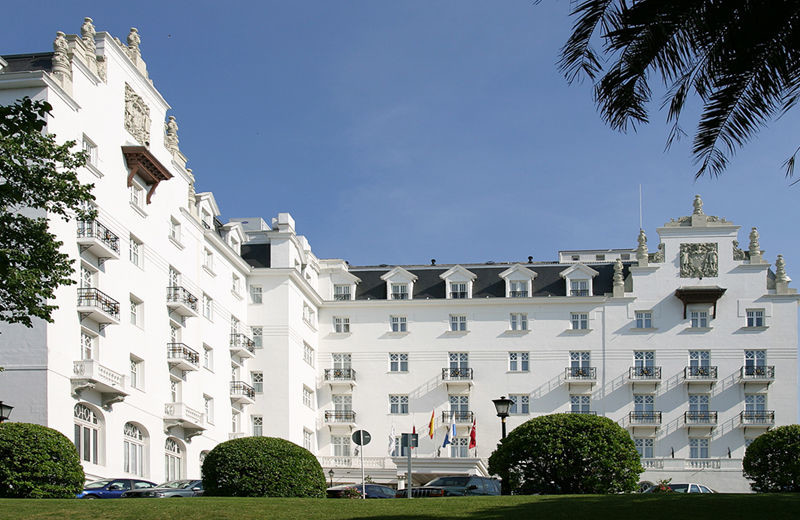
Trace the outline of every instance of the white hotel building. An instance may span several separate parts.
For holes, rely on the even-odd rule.
[[[738,249],[739,225],[706,214],[698,197],[691,215],[667,222],[648,245],[642,234],[635,250],[561,251],[556,262],[354,267],[341,260],[317,259],[287,212],[268,222],[258,218],[234,219],[223,225],[212,193],[194,192],[194,177],[178,146],[177,125],[148,75],[134,28],[125,44],[103,32],[96,32],[87,18],[79,35],[57,34],[53,52],[0,57],[0,103],[7,104],[26,95],[54,105],[47,129],[61,140],[76,140],[90,154],[90,164],[80,172],[81,181],[94,183],[98,217],[90,223],[52,219],[52,229],[76,263],[78,284],[57,289],[52,324],[37,320],[33,328],[2,324],[0,339],[0,399],[14,406],[13,420],[46,424],[75,440],[88,477],[140,476],[157,482],[178,476],[199,477],[202,457],[218,443],[236,437],[261,434],[286,438],[313,451],[335,482],[351,482],[361,477],[351,432],[364,427],[374,439],[363,451],[367,474],[377,482],[402,482],[404,459],[390,456],[390,437],[415,428],[421,439],[413,461],[420,482],[436,474],[487,474],[487,459],[501,436],[492,400],[506,394],[514,400],[509,430],[535,416],[557,412],[592,413],[609,417],[631,433],[647,470],[641,478],[703,483],[722,491],[748,491],[740,466],[748,441],[774,426],[797,422],[797,293],[790,288],[781,256],[771,268],[752,231],[748,248]],[[445,430],[454,421],[458,434],[452,446],[441,448]],[[436,427],[433,441],[425,435],[432,411]],[[478,448],[467,445],[474,420]]]

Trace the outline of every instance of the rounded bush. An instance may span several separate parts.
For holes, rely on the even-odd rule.
[[[489,460],[489,471],[502,477],[504,482],[504,491],[519,494],[535,494],[616,493],[636,490],[639,475],[644,471],[633,441],[627,431],[608,418],[581,414],[553,414],[532,419],[516,428],[502,441]]]
[[[781,426],[767,432],[754,439],[746,451],[743,461],[743,473],[745,477],[753,481],[750,488],[757,492],[800,492],[800,425]]]
[[[0,425],[0,498],[74,498],[83,488],[85,477],[77,451],[71,441],[65,436],[56,430],[36,424],[6,422]]]
[[[326,484],[324,474],[318,460],[307,450],[284,439],[268,437],[246,437],[221,443],[210,451],[203,462],[202,471],[203,487],[207,496],[286,497],[317,497],[321,498],[326,496]]]

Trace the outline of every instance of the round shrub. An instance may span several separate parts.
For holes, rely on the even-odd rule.
[[[221,443],[210,451],[203,462],[202,471],[203,486],[207,496],[285,497],[326,497],[326,484],[324,474],[318,460],[307,450],[284,439],[268,437],[246,437]]]
[[[56,430],[40,425],[24,423],[7,423],[0,424],[0,498],[72,498],[83,489],[85,477],[77,451],[71,441],[65,436]]]
[[[781,426],[767,432],[754,439],[746,451],[743,461],[743,473],[745,477],[753,481],[750,488],[757,492],[800,492],[800,425]]]
[[[608,418],[581,414],[553,414],[532,419],[516,428],[502,441],[489,460],[489,471],[502,477],[504,481],[504,491],[519,494],[535,494],[616,493],[636,490],[639,475],[644,471],[634,444],[628,432]]]

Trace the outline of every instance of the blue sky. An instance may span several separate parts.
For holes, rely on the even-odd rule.
[[[570,33],[569,4],[566,0],[449,1],[229,2],[24,2],[6,0],[0,23],[0,54],[49,51],[57,30],[78,34],[84,15],[93,17],[97,31],[107,31],[124,40],[131,25],[140,29],[142,52],[155,85],[170,103],[180,126],[181,147],[197,177],[198,191],[214,191],[225,218],[291,214],[319,257],[348,259],[352,265],[378,264],[453,263],[496,261],[555,260],[558,249],[634,247],[639,224],[638,185],[644,192],[644,226],[655,250],[656,228],[673,217],[689,214],[694,193],[703,195],[706,212],[726,217],[743,227],[740,238],[746,246],[749,227],[758,225],[768,260],[783,253],[790,276],[800,265],[797,223],[800,184],[791,188],[780,165],[798,144],[798,114],[792,114],[773,124],[738,155],[722,178],[696,181],[687,138],[665,154],[665,113],[652,112],[652,124],[626,136],[608,129],[596,113],[589,84],[569,86],[555,68],[559,49]],[[684,123],[690,133],[696,122],[688,113]]]

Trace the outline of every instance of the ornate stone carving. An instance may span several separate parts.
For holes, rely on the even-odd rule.
[[[693,203],[693,209],[694,207],[693,214],[696,215],[704,215],[703,208],[703,203],[700,194],[696,195],[695,196]]]
[[[90,59],[95,57],[96,53],[95,37],[96,33],[92,18],[88,17],[84,17],[84,22],[81,28],[81,37],[89,55]]]
[[[745,252],[739,248],[739,244],[738,240],[733,240],[732,246],[733,256],[733,260],[738,261],[745,260],[746,258]]]
[[[177,132],[179,128],[177,124],[174,116],[169,116],[169,120],[165,125],[165,138],[164,143],[166,148],[173,152],[179,152],[179,141]]]
[[[135,62],[141,55],[139,45],[140,47],[141,39],[138,33],[138,28],[132,27],[127,38],[128,56]]]
[[[756,227],[753,227],[749,235],[749,250],[751,257],[761,254],[759,240],[759,234]]]
[[[657,247],[657,251],[653,253],[649,254],[649,260],[654,263],[663,263],[665,260],[664,243],[659,243]]]
[[[636,252],[636,256],[637,260],[647,259],[647,255],[648,251],[647,246],[647,238],[645,233],[643,229],[640,229],[637,239],[638,244]]]
[[[68,53],[68,43],[65,37],[65,33],[58,31],[53,44],[54,53],[52,58],[53,72],[60,80],[71,80],[71,68]]]
[[[718,243],[692,243],[690,244],[680,244],[680,278],[693,278],[714,277],[718,276]]]
[[[139,143],[145,146],[149,146],[150,140],[150,126],[151,124],[149,108],[141,97],[135,93],[131,87],[126,82],[125,89],[125,128]]]
[[[776,269],[775,274],[775,280],[776,284],[787,284],[789,281],[789,279],[785,269],[785,261],[782,255],[778,254],[775,264]]]
[[[624,284],[623,273],[622,275],[623,270],[623,266],[621,258],[617,258],[614,264],[614,268],[613,281],[614,286],[621,286]]]

